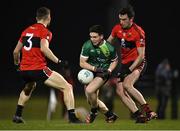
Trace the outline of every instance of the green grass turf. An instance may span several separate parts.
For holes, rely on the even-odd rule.
[[[145,124],[135,124],[134,121],[130,120],[122,120],[120,119],[118,120],[114,123],[107,123],[102,119],[97,119],[94,123],[90,124],[70,124],[65,121],[61,120],[53,120],[49,122],[42,120],[28,120],[27,119],[26,124],[15,124],[8,120],[4,120],[0,122],[0,129],[3,130],[176,130],[180,129],[180,120],[176,121],[168,120],[153,120]]]
[[[26,124],[16,124],[12,123],[12,115],[13,117],[15,111],[18,98],[18,96],[13,97],[9,97],[5,96],[7,97],[0,97],[0,130],[16,130],[14,129],[21,130],[56,130],[67,130],[102,130],[136,130],[180,130],[180,119],[176,120],[171,120],[170,117],[170,111],[171,113],[170,106],[170,101],[168,104],[167,111],[166,109],[167,119],[165,120],[153,120],[149,122],[146,124],[135,124],[134,120],[128,119],[130,118],[130,114],[128,110],[122,103],[119,98],[115,98],[114,105],[115,106],[114,110],[116,114],[120,117],[115,123],[110,124],[105,122],[104,117],[100,112],[96,120],[93,124],[69,124],[66,119],[63,119],[61,115],[61,106],[60,102],[57,106],[56,111],[53,115],[52,119],[50,122],[46,121],[46,114],[47,110],[48,98],[44,96],[44,97],[40,96],[42,97],[33,96],[27,104],[24,109],[23,117],[26,121]],[[89,110],[89,106],[86,101],[84,97],[78,98],[80,97],[76,97],[76,107],[84,107],[88,110]],[[154,111],[155,110],[157,103],[156,99],[152,98],[146,98],[146,99],[152,107]]]

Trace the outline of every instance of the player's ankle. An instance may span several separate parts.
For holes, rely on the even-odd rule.
[[[153,111],[151,110],[149,104],[145,103],[147,104],[144,104],[141,106],[143,111],[146,113],[149,113]]]
[[[138,110],[137,111],[133,113],[133,117],[136,118],[141,115],[143,114]]]

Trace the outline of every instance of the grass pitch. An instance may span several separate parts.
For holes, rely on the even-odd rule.
[[[70,124],[63,120],[54,120],[49,122],[42,120],[30,120],[26,121],[26,124],[16,124],[6,120],[0,122],[0,129],[3,130],[179,130],[180,128],[180,120],[176,121],[170,120],[153,120],[147,123],[143,124],[135,124],[133,120],[122,120],[120,119],[118,120],[114,123],[107,123],[102,119],[97,119],[94,123],[90,124]]]
[[[14,114],[16,107],[18,96],[15,97],[0,97],[0,130],[180,130],[180,119],[175,120],[171,120],[170,117],[170,103],[168,103],[168,107],[166,111],[167,115],[167,119],[165,120],[154,120],[147,122],[149,123],[141,124],[136,124],[135,121],[130,119],[130,115],[128,109],[120,102],[119,98],[116,98],[114,102],[114,106],[115,106],[114,110],[116,114],[120,117],[115,123],[106,123],[103,115],[99,113],[99,114],[93,124],[69,124],[66,119],[63,119],[61,115],[61,104],[58,104],[56,111],[53,115],[52,120],[48,122],[46,119],[47,107],[48,101],[48,97],[32,97],[30,101],[29,101],[24,109],[23,118],[25,119],[26,123],[27,124],[16,124],[12,122],[12,118]],[[76,107],[83,107],[87,109],[88,110],[90,110],[85,98],[76,98]],[[148,98],[150,99],[146,99],[150,104],[152,106],[153,110],[155,110],[157,103],[155,99],[153,98]]]

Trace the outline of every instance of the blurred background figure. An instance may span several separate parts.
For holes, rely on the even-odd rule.
[[[61,110],[62,110],[60,118],[61,117],[67,119],[67,111],[63,98],[63,93],[57,90],[51,88],[50,91],[49,101],[48,103],[47,118],[48,121],[52,119],[52,115],[56,110],[56,109],[58,102],[61,104]],[[61,74],[68,82],[69,83],[74,86],[74,83],[72,75],[70,65],[69,67],[69,62],[67,61],[66,60],[64,66],[63,66],[59,69],[59,73],[61,73]]]
[[[103,86],[100,91],[100,96],[105,105],[107,105],[107,107],[112,113],[114,110],[114,102],[115,96],[116,82],[115,78],[110,78]]]
[[[178,70],[173,71],[173,70],[169,61],[166,57],[158,66],[156,70],[155,76],[156,92],[158,103],[157,110],[158,118],[161,119],[165,119],[166,117],[166,109],[168,102],[169,97],[172,96],[172,108],[171,112],[172,114],[172,118],[177,119],[177,100],[178,100],[177,96],[176,85],[174,85],[175,80],[178,78]]]
[[[50,89],[50,93],[48,105],[47,118],[48,121],[51,120],[52,116],[52,112],[53,114],[56,110],[57,103],[57,99],[55,91],[55,89],[51,88]]]
[[[178,69],[175,69],[173,72],[172,86],[171,93],[171,118],[174,119],[178,119],[178,83],[179,73]]]

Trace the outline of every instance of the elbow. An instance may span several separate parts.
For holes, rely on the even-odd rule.
[[[85,66],[85,62],[80,61],[80,63],[79,64],[81,68],[84,68]]]
[[[115,65],[116,67],[118,63],[118,59],[116,59],[114,63],[115,63]]]
[[[45,49],[41,47],[40,50],[45,56]]]
[[[142,59],[146,58],[145,57],[145,50],[144,50],[141,55],[142,55]]]
[[[79,64],[82,69],[83,67],[83,62],[80,62]]]
[[[145,54],[142,54],[142,59],[145,59]]]
[[[14,50],[13,53],[14,56],[18,55],[19,52],[16,50]]]
[[[43,52],[44,52],[43,48],[41,46],[40,51]]]
[[[144,53],[140,55],[139,56],[142,61],[145,57],[145,54]]]

